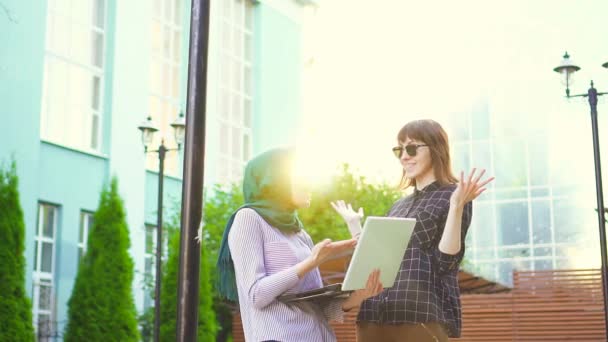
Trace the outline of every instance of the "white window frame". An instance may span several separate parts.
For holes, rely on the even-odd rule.
[[[218,122],[220,129],[219,144],[220,148],[217,170],[219,184],[239,181],[242,176],[243,168],[247,161],[251,158],[252,152],[253,90],[253,5],[251,1],[245,0],[226,0],[220,8],[220,27],[222,42],[220,49],[220,90],[218,94],[219,111]],[[240,68],[238,80],[235,79],[235,67]],[[245,76],[247,69],[249,74],[248,80]],[[239,107],[235,109],[235,100]],[[248,102],[248,111],[244,110]],[[244,116],[248,114],[248,119]],[[248,144],[244,144],[247,139]]]
[[[38,319],[39,315],[48,315],[50,324],[54,324],[55,316],[55,288],[54,281],[56,250],[56,239],[58,230],[59,214],[59,206],[40,202],[38,206],[38,219],[35,237],[35,252],[36,260],[34,260],[33,285],[33,319],[36,333],[38,330],[40,323]],[[42,261],[42,247],[43,243],[52,243],[51,256],[51,272],[46,272],[41,271]],[[44,209],[47,208],[54,211],[52,227],[52,238],[44,236]],[[50,301],[48,309],[40,309],[40,289],[43,285],[50,288]]]
[[[91,228],[91,224],[93,221],[94,213],[90,211],[84,210],[80,211],[79,231],[78,242],[77,244],[79,253],[78,254],[78,258],[77,262],[80,262],[80,257],[85,255],[87,250],[87,246],[89,234]],[[79,252],[82,251],[82,253]]]
[[[50,142],[89,153],[98,154],[102,153],[103,136],[104,86],[105,82],[104,71],[106,46],[107,12],[107,0],[91,0],[90,23],[83,24],[82,20],[75,19],[72,14],[61,13],[54,7],[55,1],[50,1],[47,11],[47,21],[43,88],[41,117],[40,124],[40,133],[41,139]],[[62,120],[67,117],[56,118],[50,117],[48,105],[51,95],[47,93],[49,89],[49,67],[56,63],[61,63],[65,64],[67,74],[61,75],[66,96],[66,100],[71,97],[71,87],[79,87],[71,80],[72,70],[77,69],[86,72],[91,84],[90,98],[86,99],[89,104],[86,113],[90,115],[83,119],[84,127],[75,127],[86,132],[81,141],[74,143],[63,137],[66,135],[50,131],[51,120]],[[70,55],[72,47],[71,38],[73,30],[83,28],[90,32],[91,54],[89,60],[85,62],[77,59]],[[68,23],[69,27],[67,37],[61,36],[54,37],[52,24],[57,21]],[[100,47],[100,53],[101,67],[94,64],[95,55],[94,38],[98,34],[102,41]],[[95,10],[97,1],[102,1],[103,20],[102,27],[97,26],[92,17],[99,14]],[[69,52],[53,50],[52,42],[59,39],[67,41]],[[95,95],[94,78],[99,79],[98,91]],[[70,124],[61,122],[61,124],[71,128],[64,128],[63,133],[68,129],[75,129]],[[93,106],[95,101],[98,107]]]

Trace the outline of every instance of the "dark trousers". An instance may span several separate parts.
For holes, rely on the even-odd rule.
[[[443,327],[438,323],[401,324],[396,325],[386,324],[379,324],[368,322],[359,322],[357,325],[357,342],[433,342],[448,342],[448,337]]]

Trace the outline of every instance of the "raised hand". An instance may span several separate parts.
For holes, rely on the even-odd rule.
[[[347,224],[351,236],[357,238],[361,232],[361,224],[360,222],[364,215],[363,208],[359,208],[357,212],[354,211],[351,204],[347,204],[342,200],[338,200],[338,201],[330,203],[334,209],[344,220]]]
[[[485,168],[476,176],[477,171],[474,167],[467,179],[464,178],[464,172],[461,171],[460,175],[460,179],[458,184],[450,199],[450,205],[460,207],[462,207],[469,202],[475,199],[486,190],[486,185],[495,179],[493,176],[484,180],[480,180],[485,173]]]

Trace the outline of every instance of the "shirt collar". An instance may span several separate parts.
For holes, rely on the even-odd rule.
[[[423,194],[425,194],[429,192],[437,190],[440,186],[439,181],[435,181],[429,184],[420,190],[419,190],[415,188],[414,193],[417,196]]]

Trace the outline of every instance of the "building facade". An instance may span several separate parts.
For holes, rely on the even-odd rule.
[[[0,161],[7,163],[13,157],[17,164],[26,228],[27,288],[32,299],[35,325],[50,321],[50,335],[61,335],[67,319],[67,304],[76,275],[79,257],[86,252],[86,241],[102,187],[116,175],[130,228],[131,254],[135,263],[134,296],[138,312],[153,304],[142,288],[144,272],[152,271],[158,176],[157,154],[145,154],[137,126],[149,115],[160,129],[152,148],[163,139],[170,148],[175,145],[169,124],[185,109],[186,102],[190,13],[190,1],[179,0],[129,1],[105,0],[43,0],[27,1],[9,0],[0,2],[0,29],[5,40],[5,47],[0,53],[0,116],[5,133],[0,136]],[[236,182],[240,179],[244,164],[255,154],[273,146],[289,144],[299,117],[301,12],[310,2],[290,0],[223,0],[211,2],[205,176],[205,184]],[[181,199],[181,153],[171,152],[165,162],[165,211]]]

